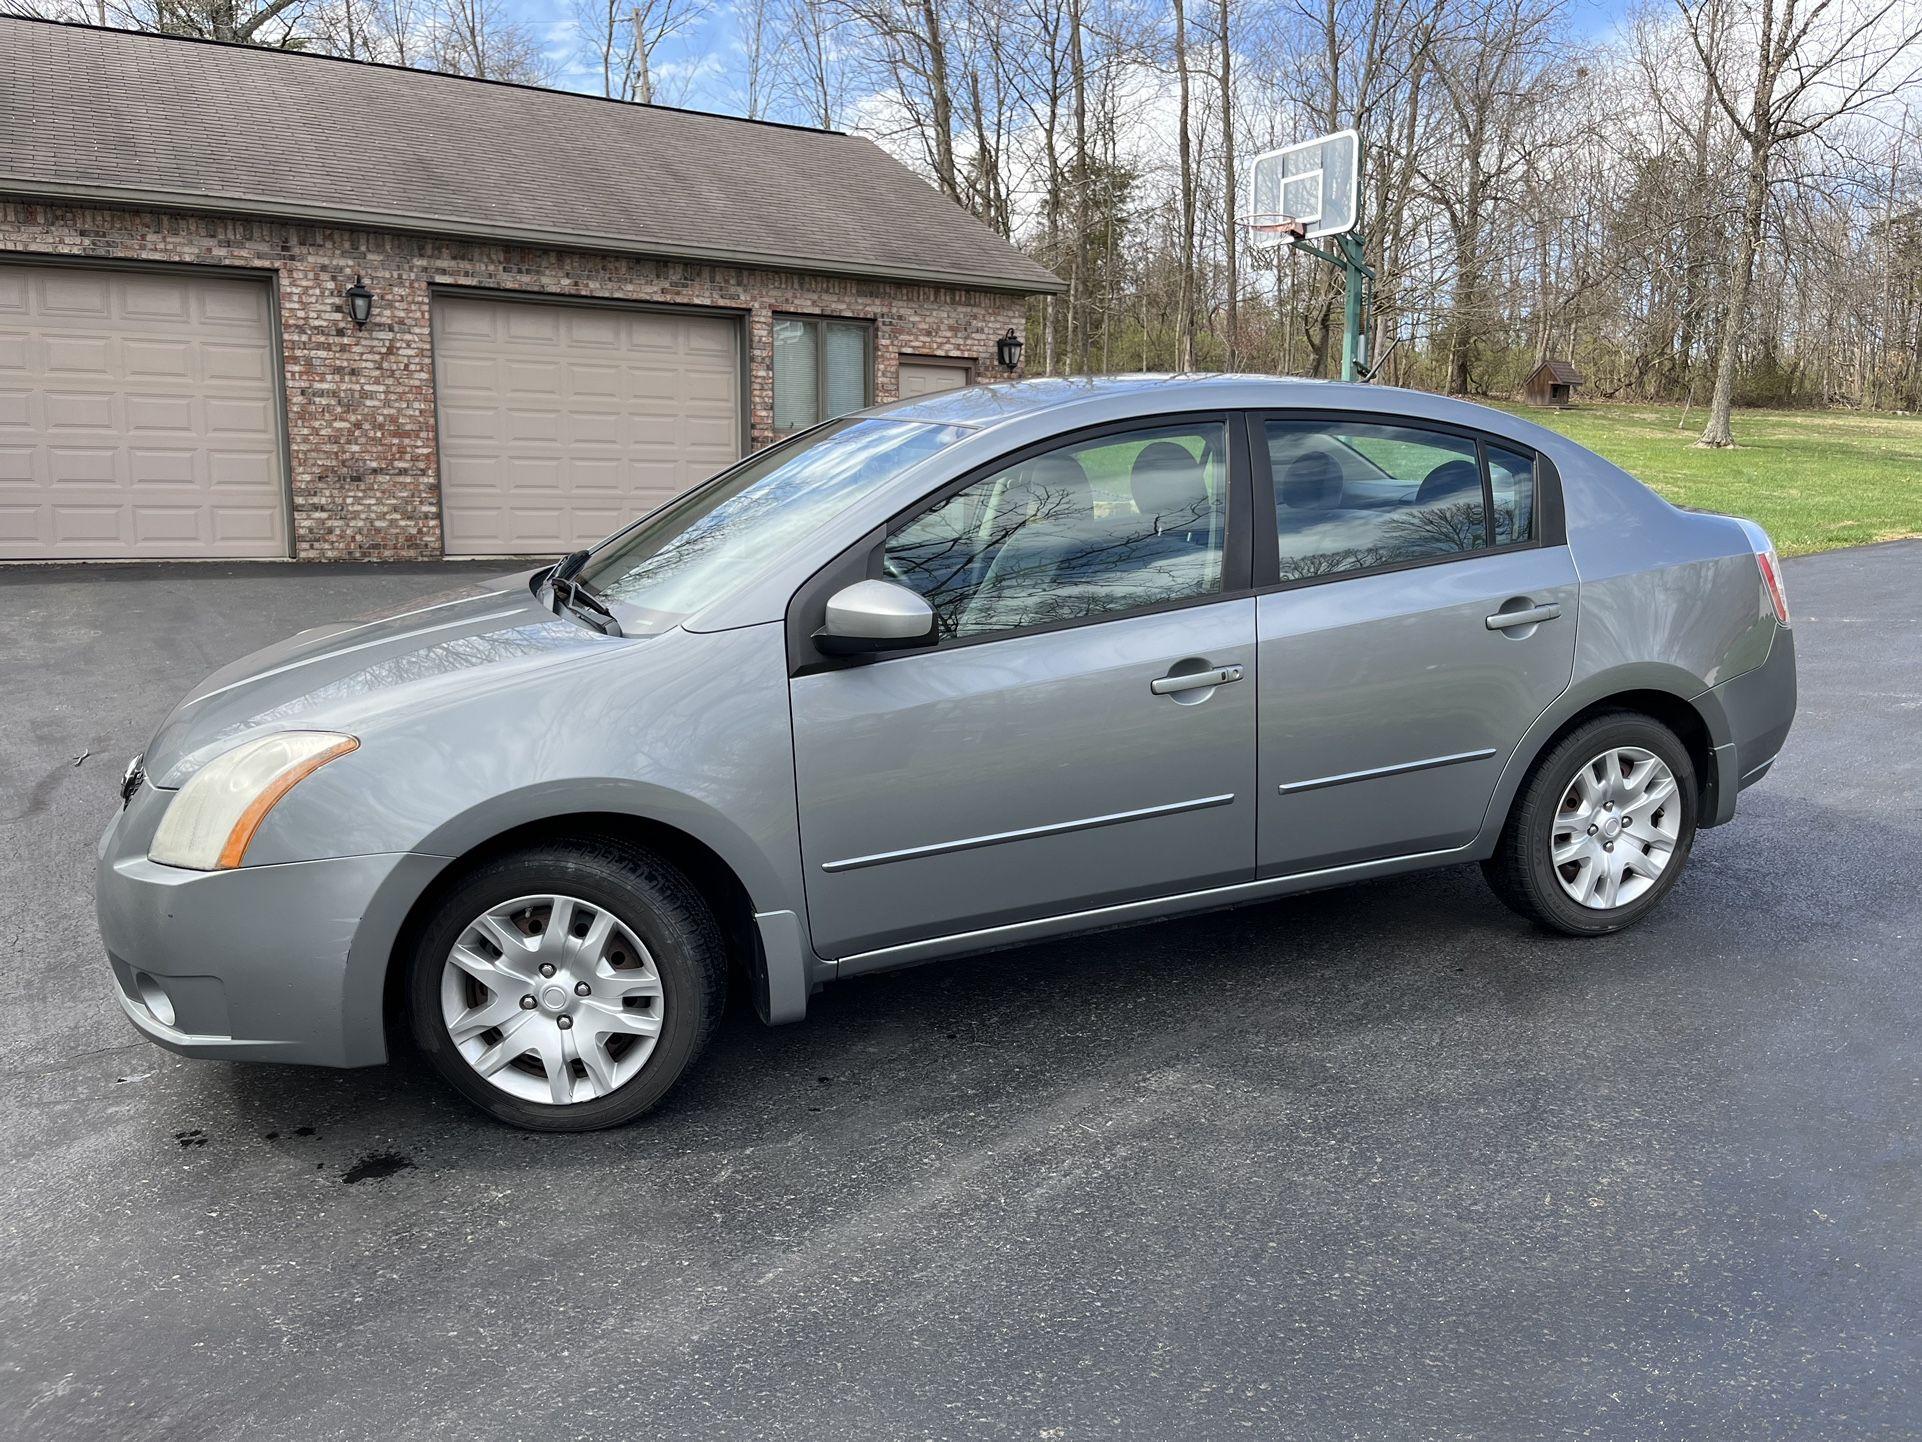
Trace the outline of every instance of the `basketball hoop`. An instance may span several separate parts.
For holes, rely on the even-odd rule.
[[[1366,355],[1373,270],[1368,266],[1358,224],[1360,139],[1356,130],[1350,129],[1308,139],[1257,155],[1252,162],[1248,195],[1249,212],[1237,219],[1253,248],[1272,253],[1278,289],[1284,261],[1292,261],[1295,249],[1342,272],[1345,303],[1342,376],[1352,383],[1372,378]]]
[[[1288,247],[1305,238],[1306,226],[1296,216],[1283,212],[1256,212],[1242,217],[1239,223],[1253,245],[1260,247]]]

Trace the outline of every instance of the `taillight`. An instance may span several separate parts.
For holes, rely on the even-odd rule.
[[[1785,627],[1791,625],[1779,560],[1772,542],[1763,528],[1754,522],[1746,519],[1734,518],[1745,534],[1755,558],[1763,590],[1779,624]]]
[[[1785,627],[1790,625],[1790,618],[1777,555],[1772,547],[1756,553],[1756,560],[1764,587],[1773,606],[1778,623]]]

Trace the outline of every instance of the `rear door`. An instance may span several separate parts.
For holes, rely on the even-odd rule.
[[[1258,866],[1265,877],[1461,847],[1477,834],[1498,777],[1527,729],[1567,685],[1572,672],[1579,584],[1561,529],[1558,482],[1544,459],[1505,442],[1450,428],[1345,416],[1278,413],[1252,420],[1257,505],[1267,522],[1256,531],[1261,707]]]
[[[961,483],[896,525],[853,574],[885,574],[921,592],[935,608],[943,637],[936,647],[850,663],[799,654],[790,695],[810,927],[820,953],[841,959],[916,941],[1252,878],[1254,862],[1255,602],[1247,587],[1246,460],[1230,465],[1228,419],[1215,415],[1104,431],[1018,455]]]

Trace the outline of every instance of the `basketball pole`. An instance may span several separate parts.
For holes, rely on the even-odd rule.
[[[1343,272],[1345,297],[1342,379],[1351,382],[1366,382],[1374,377],[1367,358],[1367,338],[1375,273],[1365,260],[1365,242],[1357,229],[1335,235],[1336,251],[1332,253],[1304,240],[1291,241],[1293,248],[1307,253]]]

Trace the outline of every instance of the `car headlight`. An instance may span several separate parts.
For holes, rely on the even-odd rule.
[[[266,815],[297,783],[329,761],[358,749],[356,737],[329,732],[280,732],[248,741],[216,757],[192,775],[168,804],[149,850],[150,861],[197,871],[240,867],[246,850]]]

